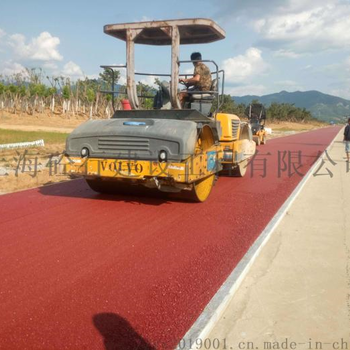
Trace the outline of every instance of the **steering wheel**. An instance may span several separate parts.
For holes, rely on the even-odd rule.
[[[187,89],[189,87],[187,83],[182,80],[179,81],[180,84],[185,86]]]

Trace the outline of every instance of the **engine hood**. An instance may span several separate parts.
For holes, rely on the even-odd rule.
[[[168,160],[176,161],[180,161],[193,154],[197,137],[197,123],[193,121],[183,120],[149,119],[144,119],[125,118],[121,119],[95,120],[86,122],[77,128],[68,136],[66,144],[66,152],[68,156],[79,156],[82,148],[86,147],[89,151],[90,157],[99,158],[133,159],[158,160],[159,152],[163,150],[167,152],[168,156]]]

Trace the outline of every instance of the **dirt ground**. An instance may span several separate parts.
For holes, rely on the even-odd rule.
[[[272,130],[272,134],[268,136],[271,138],[281,137],[297,133],[310,131],[313,130],[328,126],[327,124],[319,122],[307,123],[298,123],[286,122],[282,122],[280,123],[266,123],[266,127],[271,128]]]
[[[58,161],[58,155],[64,151],[65,145],[64,143],[46,145],[42,147],[28,149],[26,154],[24,149],[0,151],[0,194],[22,190],[50,184],[62,181],[67,181],[69,177],[59,172],[59,167],[55,170],[55,161]],[[57,115],[44,115],[46,114],[32,116],[24,115],[20,116],[16,115],[2,114],[0,116],[0,129],[28,131],[39,131],[62,132],[69,133],[76,127],[87,120],[87,119],[80,116],[72,117]],[[266,126],[272,129],[272,134],[267,138],[274,138],[324,127],[326,125],[321,123],[307,124],[289,123],[286,122],[282,123],[267,123]],[[54,161],[50,163],[51,155],[56,155],[53,159]]]
[[[0,128],[6,129],[28,131],[49,131],[66,132],[70,132],[76,127],[87,120],[87,119],[80,116],[70,117],[62,115],[37,114],[35,116],[25,115],[27,114],[19,115],[8,114],[0,113]]]
[[[65,146],[63,142],[62,144],[53,144],[45,145],[45,147],[35,147],[26,149],[8,150],[0,150],[0,194],[8,193],[63,181],[69,180],[69,177],[62,172],[62,166],[59,165],[60,161]]]

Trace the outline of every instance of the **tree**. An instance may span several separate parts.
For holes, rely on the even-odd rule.
[[[141,106],[141,108],[146,109],[152,109],[153,107],[153,99],[157,92],[158,91],[154,88],[148,85],[141,82],[138,82],[137,87],[137,92],[139,96],[141,96],[140,100]]]
[[[99,79],[102,81],[103,89],[107,89],[110,90],[112,86],[113,78],[113,74],[111,70],[112,69],[106,69],[106,67],[102,73],[99,73]],[[118,70],[113,70],[114,74],[114,84],[117,84],[120,78],[120,71]]]
[[[4,85],[4,84],[0,82],[0,95],[4,94],[4,93],[6,90],[6,85]]]
[[[62,95],[64,99],[68,100],[70,97],[70,90],[68,86],[66,85],[65,85],[62,90]]]
[[[63,103],[62,108],[63,106],[63,113],[65,113],[69,112],[70,108],[70,101],[71,91],[69,86],[67,85],[65,85],[62,90]]]
[[[292,104],[288,104],[284,103],[280,104],[273,102],[267,110],[267,118],[273,121],[279,121],[302,122],[306,122],[314,120],[312,116],[310,111],[306,110],[305,108],[301,109]]]
[[[94,102],[96,97],[95,92],[93,88],[89,87],[86,92],[86,96],[87,100],[90,104],[90,116],[89,114],[90,119],[92,119],[92,115],[93,103]]]
[[[238,115],[239,117],[243,117],[245,108],[245,106],[241,104],[239,105],[236,104],[230,95],[224,95],[220,96],[220,102],[222,102],[219,109],[219,112],[225,113]],[[214,112],[217,108],[217,99],[215,98],[213,102],[212,112]]]

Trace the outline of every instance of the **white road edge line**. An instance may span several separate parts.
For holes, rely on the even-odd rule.
[[[1,150],[6,149],[4,150],[10,149],[14,149],[34,146],[39,147],[43,147],[45,146],[44,141],[45,140],[41,139],[39,140],[28,142],[13,143],[7,144],[0,144],[0,148]]]
[[[196,340],[200,338],[203,342],[206,339],[216,323],[220,318],[224,312],[233,296],[239,287],[254,262],[278,225],[313,173],[333,145],[336,139],[343,129],[342,128],[329,145],[303,178],[265,228],[220,288],[216,293],[192,326],[177,346],[175,350],[192,350],[196,345]]]

